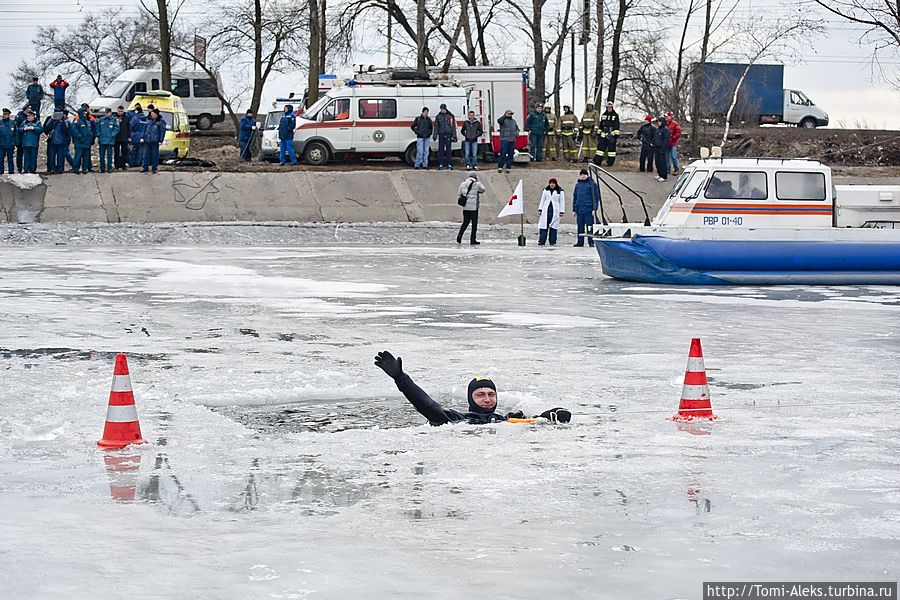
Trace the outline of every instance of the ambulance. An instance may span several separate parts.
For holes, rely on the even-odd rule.
[[[459,124],[465,119],[468,105],[469,89],[452,82],[409,81],[395,80],[388,82],[361,82],[350,80],[346,82],[336,81],[321,98],[297,117],[294,145],[298,158],[311,165],[322,165],[332,160],[340,160],[353,155],[374,158],[398,156],[411,165],[415,164],[416,135],[411,128],[414,120],[426,106],[432,119],[439,112],[440,104],[446,104],[449,111],[455,115]],[[281,97],[276,103],[268,116],[264,127],[262,151],[263,158],[273,159],[277,156],[279,145],[277,129],[283,107],[291,103]],[[293,105],[295,112],[300,108],[299,101]],[[433,140],[431,149],[436,150],[437,144]]]

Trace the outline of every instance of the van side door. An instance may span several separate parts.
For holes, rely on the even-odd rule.
[[[358,152],[379,153],[389,153],[400,152],[406,148],[400,148],[400,137],[398,115],[398,103],[396,98],[357,98],[352,99],[356,102],[357,118],[354,125],[354,135],[355,147]]]

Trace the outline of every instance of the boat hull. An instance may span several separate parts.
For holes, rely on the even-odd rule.
[[[765,285],[793,284],[832,285],[900,285],[900,241],[765,241],[692,239],[635,235],[630,238],[594,238],[604,273],[618,279],[639,282],[684,285]]]

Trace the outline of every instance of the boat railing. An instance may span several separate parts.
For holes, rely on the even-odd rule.
[[[595,181],[601,189],[599,202],[600,220],[603,226],[609,224],[603,202],[603,195],[602,188],[605,187],[617,198],[622,214],[622,222],[625,223],[629,222],[622,195],[612,185],[608,180],[612,180],[635,196],[640,202],[645,218],[644,225],[650,226],[651,222],[646,204],[641,193],[633,189],[627,184],[607,170],[592,163],[588,165],[589,169],[589,177]]]

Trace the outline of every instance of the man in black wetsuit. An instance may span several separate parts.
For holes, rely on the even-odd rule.
[[[394,380],[398,388],[416,409],[421,414],[433,425],[464,421],[474,424],[481,424],[505,421],[511,418],[525,418],[525,414],[520,411],[509,413],[505,416],[496,413],[497,403],[496,387],[493,381],[485,377],[476,377],[469,382],[467,395],[469,409],[467,413],[445,408],[435,401],[410,378],[402,369],[402,359],[382,350],[375,356],[375,364]],[[563,408],[552,408],[537,416],[553,421],[565,423],[571,420],[571,412]]]

